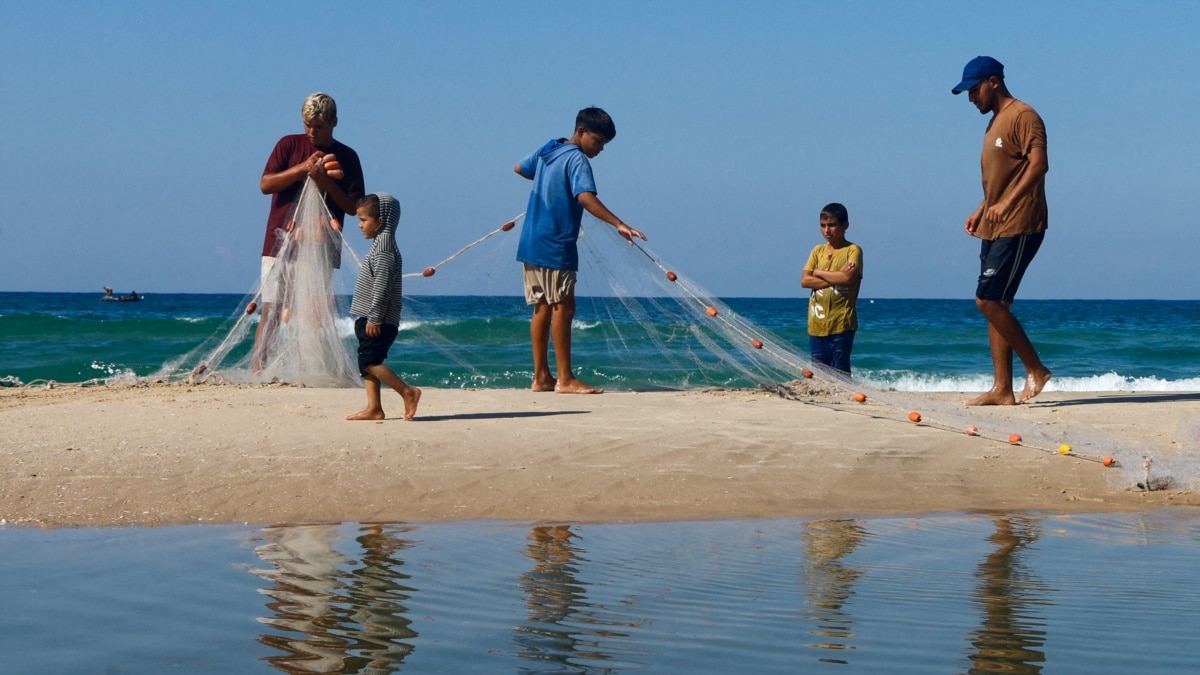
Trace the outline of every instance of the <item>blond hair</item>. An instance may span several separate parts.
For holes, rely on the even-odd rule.
[[[317,120],[331,123],[336,120],[337,116],[336,104],[333,98],[324,92],[314,92],[305,99],[302,108],[302,120],[308,122]]]

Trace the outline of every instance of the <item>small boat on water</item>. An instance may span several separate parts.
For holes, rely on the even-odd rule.
[[[104,287],[105,295],[100,299],[103,301],[118,302],[136,302],[142,300],[142,296],[138,295],[136,291],[132,291],[127,295],[114,295],[111,287]]]

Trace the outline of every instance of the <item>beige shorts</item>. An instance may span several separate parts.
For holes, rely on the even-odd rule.
[[[577,271],[556,270],[537,267],[524,263],[524,277],[525,297],[528,305],[536,305],[542,302],[549,304],[557,304],[568,298],[573,297],[577,275]]]
[[[277,259],[278,258],[267,256],[262,256],[261,263],[260,290],[260,299],[262,303],[274,303],[278,301],[281,295],[281,285],[279,275],[272,275]]]

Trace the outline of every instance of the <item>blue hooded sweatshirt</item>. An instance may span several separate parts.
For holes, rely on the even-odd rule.
[[[379,192],[380,226],[369,251],[360,266],[359,273],[355,286],[350,309],[351,314],[366,317],[370,323],[378,325],[386,324],[398,326],[402,309],[402,258],[394,238],[401,212],[398,200],[388,193]]]
[[[577,145],[569,143],[564,138],[547,142],[541,149],[522,160],[519,165],[522,175],[534,181],[523,223],[516,259],[521,262],[548,269],[578,271],[578,255],[577,244],[583,209],[577,198],[580,193],[597,191],[589,161]]]

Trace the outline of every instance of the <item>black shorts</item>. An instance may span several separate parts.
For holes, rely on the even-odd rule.
[[[987,300],[997,300],[1011,303],[1014,299],[1023,275],[1039,249],[1044,237],[1045,231],[1034,234],[1011,237],[1000,237],[993,241],[984,240],[981,245],[980,261],[981,269],[976,292],[976,298]]]
[[[358,353],[358,365],[361,375],[367,375],[367,367],[382,364],[387,360],[388,353],[398,334],[398,325],[380,324],[380,334],[375,337],[371,337],[366,334],[366,326],[368,321],[366,317],[359,317],[355,323],[355,334],[359,342]]]

